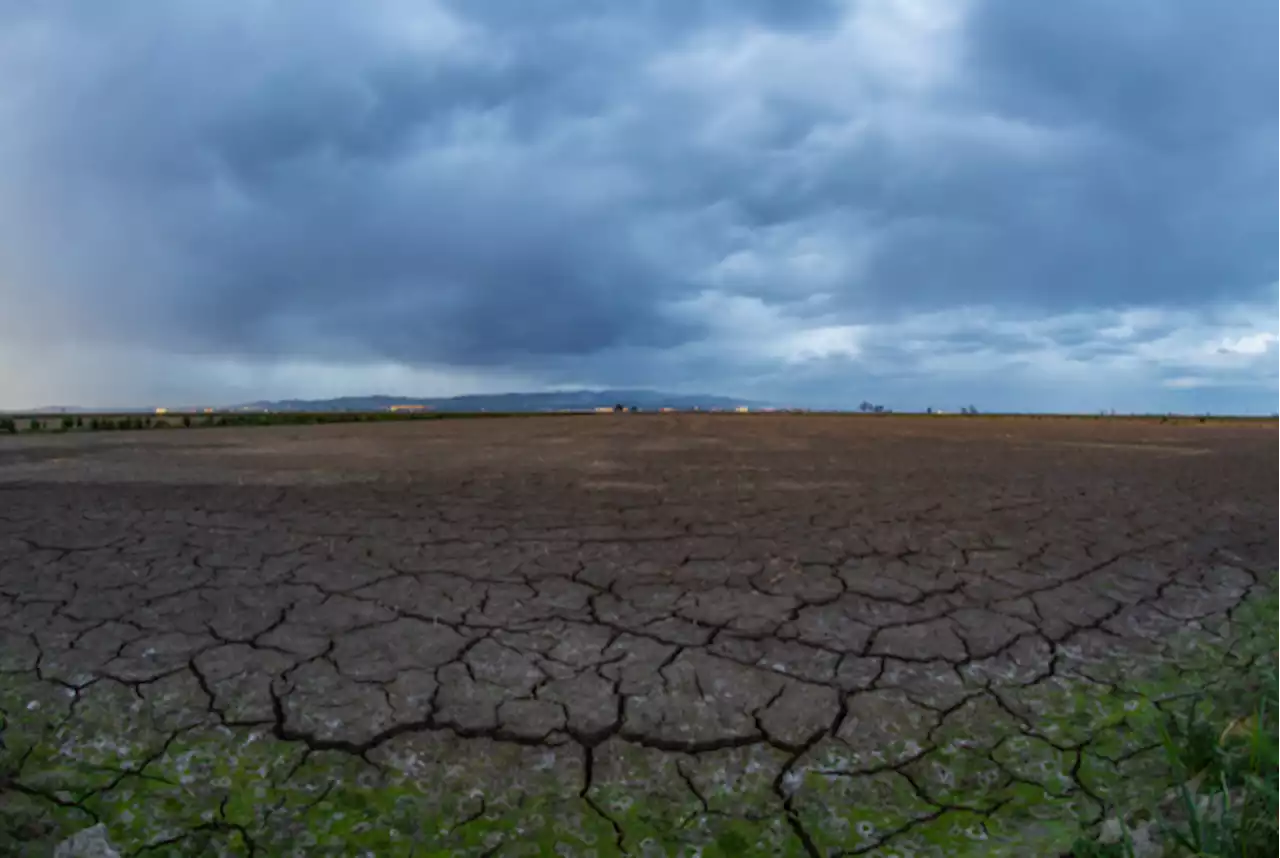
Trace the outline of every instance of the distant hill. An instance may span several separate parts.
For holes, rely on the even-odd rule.
[[[413,397],[382,395],[355,396],[313,400],[294,399],[258,401],[218,407],[218,411],[251,410],[323,412],[334,411],[380,411],[395,405],[422,405],[436,411],[463,412],[534,412],[590,409],[618,404],[648,410],[666,407],[680,409],[729,409],[740,405],[755,408],[768,407],[769,403],[719,395],[666,393],[643,389],[603,389],[597,390],[475,394],[450,397]],[[88,408],[71,405],[16,410],[7,413],[77,414],[98,413],[151,413],[156,406],[131,406],[107,408]],[[159,403],[173,412],[198,410],[208,405],[199,403]]]
[[[585,409],[621,404],[651,410],[666,407],[685,409],[731,408],[736,406],[763,407],[764,403],[717,395],[663,393],[658,391],[605,389],[604,390],[477,394],[443,398],[378,395],[347,397],[318,400],[292,400],[260,401],[234,406],[238,408],[278,411],[371,411],[384,410],[394,405],[423,405],[437,411],[470,412],[483,411],[506,412],[528,412]]]

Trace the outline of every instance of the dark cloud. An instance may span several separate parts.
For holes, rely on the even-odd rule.
[[[1264,107],[1277,90],[1272,64],[1276,54],[1269,35],[1280,21],[1276,4],[1261,2],[1172,4],[1153,0],[1136,0],[1120,8],[1104,0],[1075,0],[1043,9],[1013,0],[990,0],[979,5],[972,23],[974,72],[985,98],[1011,112],[1049,122],[1086,121],[1114,129],[1156,151],[1200,150],[1254,132],[1273,131],[1274,120]]]
[[[1276,3],[1172,4],[1143,0],[1121,6],[1094,0],[1040,6],[1007,0],[979,4],[972,28],[975,85],[994,110],[1049,125],[1072,127],[1099,136],[1099,144],[1066,170],[1045,176],[1026,189],[1032,193],[1058,192],[1047,206],[1053,220],[1029,219],[1010,239],[1024,238],[1027,256],[1048,261],[1059,248],[1061,268],[1079,270],[1079,277],[1061,275],[1051,279],[1065,290],[1071,283],[1103,300],[1201,302],[1214,297],[1247,294],[1275,280],[1276,207],[1268,189],[1277,182],[1275,49],[1271,35],[1277,28]]]
[[[452,65],[447,42],[441,69],[404,54],[390,39],[345,40],[342,25],[320,22],[297,49],[278,31],[259,38],[228,26],[185,26],[181,14],[165,21],[135,17],[106,31],[107,47],[87,61],[41,52],[29,106],[33,128],[49,130],[54,149],[29,152],[48,222],[75,207],[82,194],[98,195],[93,211],[69,217],[74,230],[91,245],[132,246],[154,242],[165,265],[131,256],[102,283],[101,259],[73,259],[61,278],[66,298],[100,298],[104,305],[129,308],[97,319],[115,333],[131,326],[197,349],[254,354],[365,351],[400,360],[491,364],[544,354],[574,355],[634,342],[663,346],[682,333],[655,316],[654,305],[684,283],[630,246],[631,211],[599,186],[629,168],[574,151],[539,151],[561,119],[593,116],[611,92],[574,83],[590,71],[535,51],[496,63],[484,52],[503,48],[482,32]],[[277,60],[250,56],[246,75],[234,65],[256,40],[284,51]],[[68,50],[81,34],[73,18],[48,25]],[[44,256],[64,240],[46,221]],[[283,29],[306,23],[300,18],[269,22]],[[225,76],[221,87],[203,82],[204,75]]]
[[[44,327],[106,351],[144,341],[157,353],[271,362],[291,360],[517,372],[552,383],[725,385],[765,396],[843,396],[844,361],[905,391],[925,391],[930,354],[1043,365],[1049,352],[1082,360],[1182,361],[1168,351],[1214,352],[1175,331],[1198,325],[1209,339],[1259,334],[1240,321],[1237,305],[1275,302],[1276,169],[1275,4],[1252,0],[1220,4],[1069,2],[886,3],[648,2],[612,5],[516,0],[299,5],[277,3],[0,3],[0,72],[9,83],[0,114],[0,226],[11,239],[0,263],[1,331],[16,339]],[[1149,308],[1128,334],[1099,338],[1087,315]],[[1004,383],[992,363],[965,371],[976,394]],[[947,328],[945,313],[979,307],[988,318]],[[1015,326],[1057,316],[1074,320],[1030,333]],[[1228,369],[1270,383],[1251,363]]]

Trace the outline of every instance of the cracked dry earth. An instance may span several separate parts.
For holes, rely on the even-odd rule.
[[[216,726],[249,731],[294,753],[286,779],[302,758],[344,760],[378,772],[394,766],[441,797],[440,837],[542,794],[536,816],[561,814],[566,827],[600,824],[595,852],[673,853],[711,839],[768,854],[927,849],[940,835],[980,837],[1017,804],[1012,787],[1033,786],[1096,819],[1106,798],[1101,768],[1122,779],[1132,757],[1093,747],[1102,737],[1066,735],[1041,724],[1046,689],[1065,676],[1088,677],[1128,658],[1159,658],[1166,641],[1274,585],[1277,541],[1275,424],[791,416],[615,415],[0,438],[0,669],[61,688],[74,700],[101,694],[163,704],[170,735]],[[477,846],[492,852],[521,840],[497,833]]]

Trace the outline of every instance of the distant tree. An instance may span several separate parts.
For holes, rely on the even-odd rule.
[[[75,418],[68,416],[64,416],[61,421],[61,428],[65,431],[71,430],[75,425]]]
[[[43,428],[43,424],[41,420],[37,418],[30,418],[28,425],[28,431],[35,432],[39,432]]]
[[[0,419],[0,431],[6,432],[12,434],[16,432],[16,422],[11,418],[5,417]]]
[[[182,415],[182,424],[184,428],[190,428],[192,424],[191,415]]]
[[[927,407],[926,410],[926,414],[930,414],[930,415],[934,413],[934,409],[931,407]]]
[[[874,405],[868,401],[863,400],[858,407],[859,412],[868,413],[874,410]]]
[[[77,415],[74,420],[74,427],[78,429],[83,428],[84,424],[83,418]]]

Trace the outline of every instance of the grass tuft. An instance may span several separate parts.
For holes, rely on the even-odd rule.
[[[1278,702],[1274,632],[1269,658],[1259,658],[1211,706],[1204,698],[1192,698],[1161,713],[1155,727],[1173,788],[1155,807],[1128,808],[1125,817],[1129,824],[1114,825],[1098,839],[1080,838],[1072,849],[1072,858],[1270,858],[1280,852],[1280,732],[1277,727]],[[1244,606],[1238,621],[1275,628],[1278,605],[1273,597]]]

